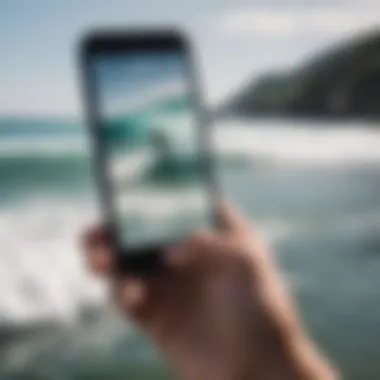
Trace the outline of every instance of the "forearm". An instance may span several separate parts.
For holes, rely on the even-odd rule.
[[[256,365],[257,370],[252,369],[253,373],[246,379],[268,380],[337,380],[338,376],[332,369],[327,360],[320,355],[313,343],[307,336],[304,330],[289,296],[288,295],[283,282],[278,276],[276,272],[269,267],[268,282],[264,281],[262,285],[261,300],[260,314],[263,320],[262,337],[262,349],[256,355],[258,359]]]
[[[277,332],[275,337],[272,331],[267,334],[267,341],[262,344],[261,349],[242,355],[241,360],[238,360],[235,367],[230,376],[231,380],[337,380],[339,377],[334,371],[328,362],[317,351],[312,343],[307,338],[304,333],[297,328],[297,331],[290,332],[289,330],[281,332]]]
[[[338,377],[327,362],[316,350],[311,342],[303,335],[298,334],[298,336],[280,345],[278,349],[274,349],[273,354],[272,362],[268,361],[262,369],[262,376],[257,376],[257,380],[313,380],[337,380]]]
[[[269,260],[267,255],[262,255],[258,259],[246,262],[244,268],[245,273],[238,293],[234,295],[240,318],[232,324],[237,327],[234,333],[229,336],[235,338],[229,343],[232,348],[227,357],[228,376],[224,379],[233,380],[338,380],[327,361],[323,359],[305,333],[284,283],[275,268]]]

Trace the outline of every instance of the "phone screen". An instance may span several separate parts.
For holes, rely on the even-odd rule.
[[[116,237],[122,248],[134,247],[172,242],[184,237],[191,231],[211,224],[212,214],[205,158],[205,153],[201,130],[204,126],[199,124],[197,107],[187,60],[185,53],[178,49],[165,51],[130,51],[123,53],[98,55],[93,61],[100,114],[100,139],[106,155],[107,174],[110,182],[112,194],[112,205],[116,221]]]

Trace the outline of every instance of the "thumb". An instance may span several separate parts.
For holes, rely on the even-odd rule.
[[[243,217],[230,205],[226,203],[222,203],[219,208],[218,213],[219,221],[221,228],[227,232],[236,232],[247,229],[246,223]]]

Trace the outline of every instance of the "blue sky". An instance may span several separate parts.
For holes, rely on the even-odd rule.
[[[80,114],[81,104],[78,94],[78,79],[75,67],[75,44],[81,33],[94,26],[172,25],[181,26],[190,33],[196,49],[206,101],[215,104],[254,75],[272,68],[292,65],[333,40],[377,24],[380,8],[378,0],[340,0],[330,1],[292,0],[260,0],[254,1],[232,0],[194,0],[190,1],[170,0],[11,0],[0,0],[0,114],[75,115]]]

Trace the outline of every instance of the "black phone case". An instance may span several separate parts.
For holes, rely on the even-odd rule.
[[[170,29],[150,29],[148,30],[111,30],[93,31],[85,36],[80,43],[80,67],[82,79],[83,95],[93,154],[95,176],[111,248],[116,256],[117,270],[122,273],[126,272],[139,275],[147,273],[161,271],[165,266],[163,257],[166,246],[143,246],[137,249],[122,248],[116,238],[115,212],[112,205],[111,199],[113,195],[111,186],[106,174],[106,153],[100,137],[101,125],[101,119],[99,111],[99,102],[95,79],[90,69],[91,60],[99,54],[110,53],[123,53],[131,51],[171,50],[176,49],[186,56],[187,69],[197,110],[200,144],[205,144],[202,149],[208,154],[205,160],[207,180],[215,223],[218,226],[218,221],[216,209],[218,201],[216,181],[212,168],[211,141],[210,131],[204,110],[200,103],[200,92],[192,55],[188,40],[181,31]]]

